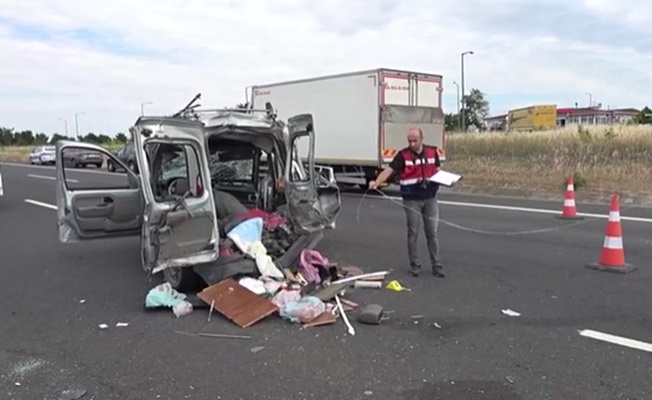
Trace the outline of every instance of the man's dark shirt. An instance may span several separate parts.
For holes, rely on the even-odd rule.
[[[402,149],[394,158],[389,165],[398,177],[405,167],[405,161],[403,157],[403,153],[406,149],[410,151],[414,157],[415,160],[420,159],[423,165],[426,161],[425,152],[426,147],[431,148],[434,147],[424,145],[421,153],[417,153],[408,148]],[[403,195],[403,198],[409,200],[425,200],[435,196],[439,185],[431,182],[430,181],[428,187],[419,189],[417,194],[410,196]],[[441,165],[439,154],[435,151],[435,164],[438,169]]]

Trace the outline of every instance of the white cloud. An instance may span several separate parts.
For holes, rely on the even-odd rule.
[[[154,102],[146,107],[149,113],[172,113],[201,91],[204,106],[220,107],[244,101],[245,86],[369,68],[388,67],[444,74],[446,112],[455,110],[455,81],[459,81],[459,53],[472,49],[476,54],[467,58],[467,90],[476,86],[488,94],[494,112],[530,103],[555,101],[562,106],[586,102],[585,92],[591,92],[594,100],[617,107],[652,105],[652,45],[646,35],[650,30],[649,4],[644,0],[626,0],[618,4],[596,0],[574,3],[504,0],[410,1],[376,0],[313,2],[297,0],[274,1],[160,0],[155,3],[139,0],[100,3],[77,0],[14,0],[0,8],[0,48],[4,49],[0,77],[0,125],[51,133],[63,129],[60,117],[67,118],[72,131],[76,112],[86,112],[80,119],[80,132],[113,133],[126,130],[138,115],[141,102]]]

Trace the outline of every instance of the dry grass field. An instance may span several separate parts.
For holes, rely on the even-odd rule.
[[[643,197],[652,195],[652,126],[607,126],[586,128],[575,126],[560,130],[524,133],[448,134],[445,146],[447,154],[446,169],[465,175],[462,186],[470,189],[513,190],[540,193],[563,194],[566,176],[575,175],[576,191],[599,195],[607,195],[616,192],[624,196]]]

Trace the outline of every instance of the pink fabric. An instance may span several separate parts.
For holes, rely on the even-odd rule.
[[[248,219],[260,217],[263,218],[264,226],[271,231],[275,230],[280,226],[287,223],[287,219],[277,214],[273,213],[268,213],[262,210],[255,208],[242,213],[236,215],[240,217]]]
[[[314,283],[318,284],[321,283],[321,278],[318,265],[325,266],[329,264],[328,259],[323,256],[317,250],[303,250],[300,255],[299,266],[299,271],[308,283]]]

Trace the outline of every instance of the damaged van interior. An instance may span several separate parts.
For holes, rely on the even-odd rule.
[[[126,167],[124,186],[76,183],[74,187],[66,178],[65,166],[57,164],[58,229],[60,241],[66,243],[113,237],[141,235],[142,267],[149,273],[163,272],[165,280],[177,289],[186,289],[191,286],[211,284],[231,276],[256,272],[256,258],[228,237],[232,229],[250,218],[262,218],[264,222],[260,242],[279,270],[292,269],[301,251],[313,248],[322,236],[324,229],[333,228],[341,206],[340,194],[331,169],[314,165],[315,128],[310,114],[304,114],[280,122],[269,104],[266,110],[201,110],[192,102],[181,111],[170,117],[144,116],[139,118],[131,129],[138,166],[138,174]],[[101,153],[104,159],[122,167],[126,166],[109,151],[93,144],[60,140],[57,144],[57,156],[79,149]]]

